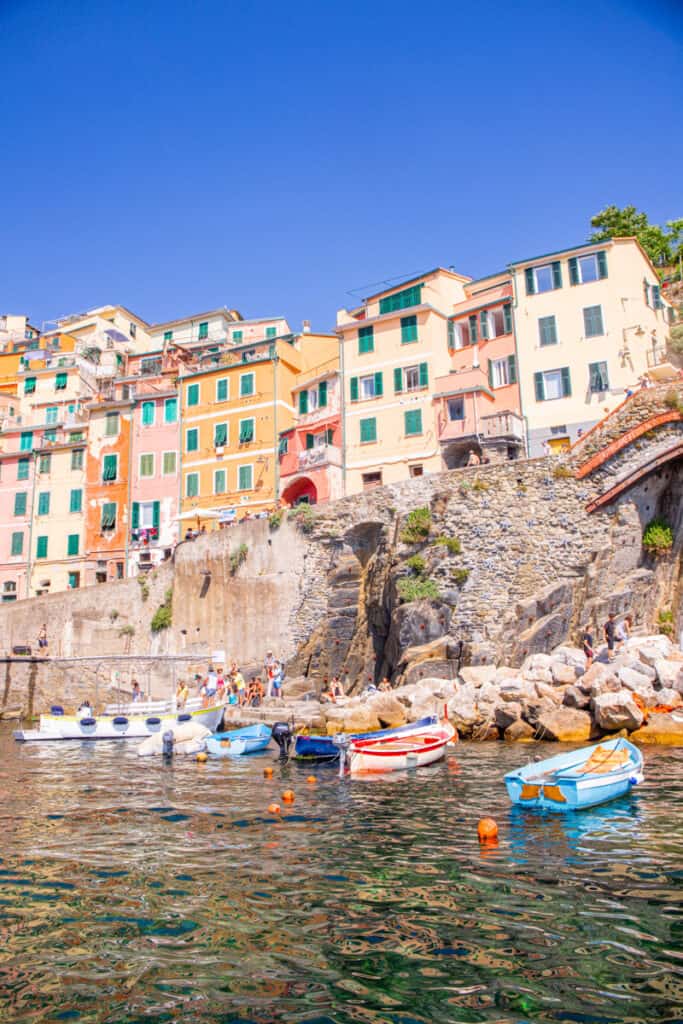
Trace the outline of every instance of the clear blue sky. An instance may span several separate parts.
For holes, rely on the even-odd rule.
[[[246,3],[227,0],[0,0],[2,55],[0,194],[0,312],[28,312],[35,322],[110,302],[121,302],[152,322],[226,305],[248,316],[286,314],[295,330],[305,316],[317,330],[333,327],[336,310],[381,281],[443,264],[476,277],[500,268],[509,261],[578,242],[587,235],[589,216],[611,202],[643,207],[655,223],[683,215],[683,75],[683,4],[678,0],[601,0],[580,4],[524,1],[432,4],[351,2]]]

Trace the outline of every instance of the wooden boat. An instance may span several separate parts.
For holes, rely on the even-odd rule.
[[[206,750],[211,756],[224,757],[233,757],[256,752],[265,749],[270,742],[272,731],[270,727],[263,724],[258,724],[244,728],[216,734],[206,737]]]
[[[348,749],[347,756],[350,772],[354,774],[366,772],[387,772],[428,765],[443,757],[446,746],[456,735],[456,730],[447,720],[408,734],[390,736],[381,738],[359,739],[352,741]]]
[[[214,732],[221,721],[224,709],[223,705],[214,705],[206,708],[182,709],[173,709],[172,702],[167,702],[166,710],[150,713],[138,710],[139,704],[129,705],[136,710],[126,714],[103,714],[96,716],[90,713],[80,713],[73,715],[65,715],[61,708],[54,707],[51,713],[41,715],[38,729],[18,730],[14,732],[15,741],[34,741],[122,739],[142,739],[165,731],[173,724],[179,722],[195,722]]]
[[[632,787],[643,781],[643,759],[640,750],[626,739],[616,738],[588,747],[561,754],[541,762],[530,764],[505,776],[507,791],[513,803],[528,807],[540,807],[562,812],[594,806],[628,793]]]
[[[340,755],[340,747],[331,736],[298,734],[295,739],[294,756],[297,761],[326,762],[333,762],[338,760]],[[438,723],[438,719],[435,715],[426,717],[405,726],[387,729],[361,734],[351,734],[348,738],[352,741],[357,740],[376,739],[398,735],[407,735]]]

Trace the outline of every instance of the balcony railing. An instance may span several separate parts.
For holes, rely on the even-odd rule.
[[[523,441],[524,437],[524,425],[522,417],[513,412],[508,411],[482,416],[476,422],[469,408],[464,419],[449,420],[446,410],[442,409],[438,416],[438,424],[439,440],[443,442],[463,439],[474,439],[478,437],[481,441],[506,438]]]
[[[653,368],[669,361],[667,354],[666,346],[660,346],[646,351],[647,364],[648,368]]]
[[[323,445],[301,451],[298,456],[298,467],[300,471],[321,467],[325,465],[341,466],[341,449],[333,445]]]

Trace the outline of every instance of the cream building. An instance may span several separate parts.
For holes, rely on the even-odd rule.
[[[35,480],[32,497],[29,562],[30,596],[77,588],[84,585],[85,545],[85,512],[86,504],[85,481],[85,433],[66,435],[61,431],[54,442],[43,439],[41,445],[35,452]]]
[[[152,325],[149,329],[153,349],[161,350],[171,344],[190,349],[195,355],[204,351],[210,356],[212,352],[230,346],[239,346],[283,336],[290,333],[289,325],[284,317],[269,317],[244,320],[238,312],[224,307],[211,311],[194,314],[189,317]]]
[[[78,347],[116,350],[122,354],[128,352],[140,352],[149,350],[152,346],[148,323],[122,305],[110,305],[93,309],[86,312],[73,314],[56,319],[57,333],[66,332],[76,339]],[[46,327],[43,333],[49,337],[51,333]]]
[[[431,472],[438,472],[443,468],[432,400],[434,379],[449,373],[448,317],[454,306],[465,298],[464,284],[471,279],[442,268],[438,268],[369,297],[359,308],[349,311],[342,309],[337,316],[337,333],[340,339],[340,359],[343,384],[343,443],[345,458],[345,493],[349,494]]]
[[[621,238],[572,248],[511,264],[514,318],[522,411],[526,421],[529,456],[543,455],[548,445],[552,448],[566,447],[624,399],[626,389],[638,387],[640,378],[646,374],[658,380],[677,373],[668,361],[667,342],[672,310],[660,293],[658,274],[635,238]]]

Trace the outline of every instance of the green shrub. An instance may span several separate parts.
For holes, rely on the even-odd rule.
[[[647,525],[644,531],[642,544],[644,549],[653,554],[660,555],[667,553],[673,545],[673,532],[671,528],[665,521],[660,518],[654,518]]]
[[[683,404],[680,393],[672,388],[666,392],[664,399],[664,403],[670,410],[679,411],[683,408]]]
[[[316,516],[312,507],[308,504],[303,504],[298,506],[293,514],[296,525],[303,533],[311,533],[315,527]]]
[[[109,614],[109,618],[113,623],[119,617],[119,613],[117,609],[112,609]]]
[[[131,624],[126,624],[120,628],[119,633],[119,637],[133,636],[135,633],[135,627]]]
[[[671,327],[670,332],[669,346],[677,355],[683,355],[683,323],[678,323]]]
[[[401,601],[408,603],[423,599],[438,599],[440,595],[438,587],[435,581],[431,579],[422,577],[408,577],[397,580],[397,590]]]
[[[472,489],[472,485],[468,481],[464,480],[460,483],[458,490],[461,497],[466,498],[469,493]]]
[[[283,512],[280,510],[276,510],[270,514],[269,519],[269,526],[272,531],[277,530],[280,526],[282,522],[283,516]]]
[[[156,610],[150,624],[151,631],[155,633],[172,626],[172,604],[173,592],[171,587],[166,592],[164,601]]]
[[[566,465],[558,464],[553,467],[552,476],[556,479],[565,479],[572,478],[574,475],[572,471]]]
[[[465,568],[455,569],[452,575],[454,582],[459,585],[464,584],[467,580],[470,574],[470,570]]]
[[[147,578],[143,575],[138,575],[137,580],[141,588],[141,598],[143,602],[147,600],[149,596],[149,588]]]
[[[658,614],[658,620],[657,622],[659,633],[663,634],[670,637],[673,636],[674,629],[673,620],[673,612],[670,608],[665,610],[660,610]]]
[[[421,556],[416,554],[407,559],[406,562],[407,567],[410,568],[412,572],[419,576],[424,575],[426,568],[426,564],[424,558]]]
[[[406,518],[404,527],[401,533],[400,538],[403,543],[410,544],[420,543],[428,537],[431,528],[432,520],[430,509],[427,507],[421,507],[411,511]]]
[[[230,556],[230,574],[234,576],[237,572],[240,566],[246,561],[248,554],[248,547],[245,543],[241,543],[235,551]]]
[[[462,547],[459,538],[455,537],[448,537],[444,535],[440,535],[434,542],[434,545],[445,546],[451,555],[457,555],[461,553]]]

